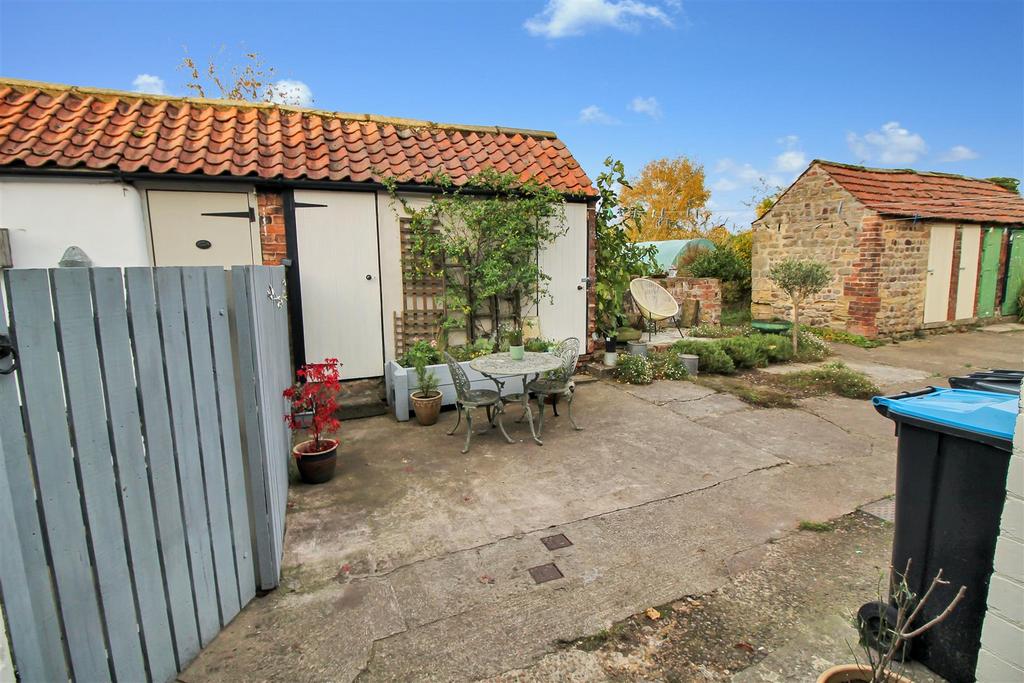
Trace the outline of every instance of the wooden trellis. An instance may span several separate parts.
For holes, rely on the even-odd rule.
[[[413,237],[410,219],[401,219],[400,225],[403,296],[403,310],[394,313],[396,357],[405,353],[406,349],[418,340],[433,339],[445,314],[444,298],[445,292],[445,285],[443,277],[424,277],[416,272],[412,243]]]

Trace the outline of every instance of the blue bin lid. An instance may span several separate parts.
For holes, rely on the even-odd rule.
[[[872,399],[874,405],[886,407],[891,414],[915,418],[983,435],[1012,440],[1018,410],[1019,396],[964,389],[933,388],[933,392],[924,395],[894,396],[877,396]]]

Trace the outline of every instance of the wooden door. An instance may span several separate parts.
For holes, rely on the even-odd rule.
[[[923,323],[947,321],[948,317],[953,250],[956,230],[955,226],[936,225],[931,228],[929,244],[929,251]]]
[[[581,204],[568,204],[566,208],[567,232],[540,252],[539,261],[542,271],[550,277],[548,288],[551,297],[540,302],[539,307],[540,333],[544,338],[559,340],[574,336],[586,348],[587,314],[587,241],[586,206]]]
[[[366,192],[345,192],[297,190],[295,194],[296,236],[306,362],[316,362],[326,358],[338,358],[342,364],[341,375],[343,379],[383,376],[383,339],[381,291],[377,231],[375,194]]]
[[[966,226],[961,229],[961,241],[960,258],[958,266],[958,282],[956,296],[955,318],[959,320],[973,318],[975,309],[978,274],[979,256],[981,237],[981,228],[977,226]]]
[[[983,240],[978,289],[977,317],[991,317],[995,314],[996,300],[996,292],[999,275],[999,265],[1003,230],[992,227],[983,228]]]
[[[1024,286],[1024,230],[1010,230],[1010,244],[1007,265],[1006,286],[1001,311],[1002,315],[1017,315],[1019,311],[1019,297]]]
[[[154,259],[156,266],[215,266],[250,265],[258,262],[258,248],[253,245],[253,227],[255,223],[255,213],[250,207],[248,194],[243,192],[209,192],[148,190],[147,195]]]

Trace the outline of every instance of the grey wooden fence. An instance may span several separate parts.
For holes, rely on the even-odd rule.
[[[281,388],[288,383],[287,322],[264,285],[282,281],[282,268],[240,267],[229,273],[217,268],[7,270],[4,283],[18,370],[0,377],[0,585],[15,662],[22,681],[160,681],[173,679],[261,588],[275,587],[279,573],[287,479],[287,435],[283,432]],[[0,333],[8,333],[6,316],[0,314]],[[0,359],[0,371],[12,361]]]

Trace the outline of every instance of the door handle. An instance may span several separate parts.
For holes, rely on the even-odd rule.
[[[367,281],[371,281],[372,280],[372,276],[371,274],[367,274],[365,277],[365,278]]]

